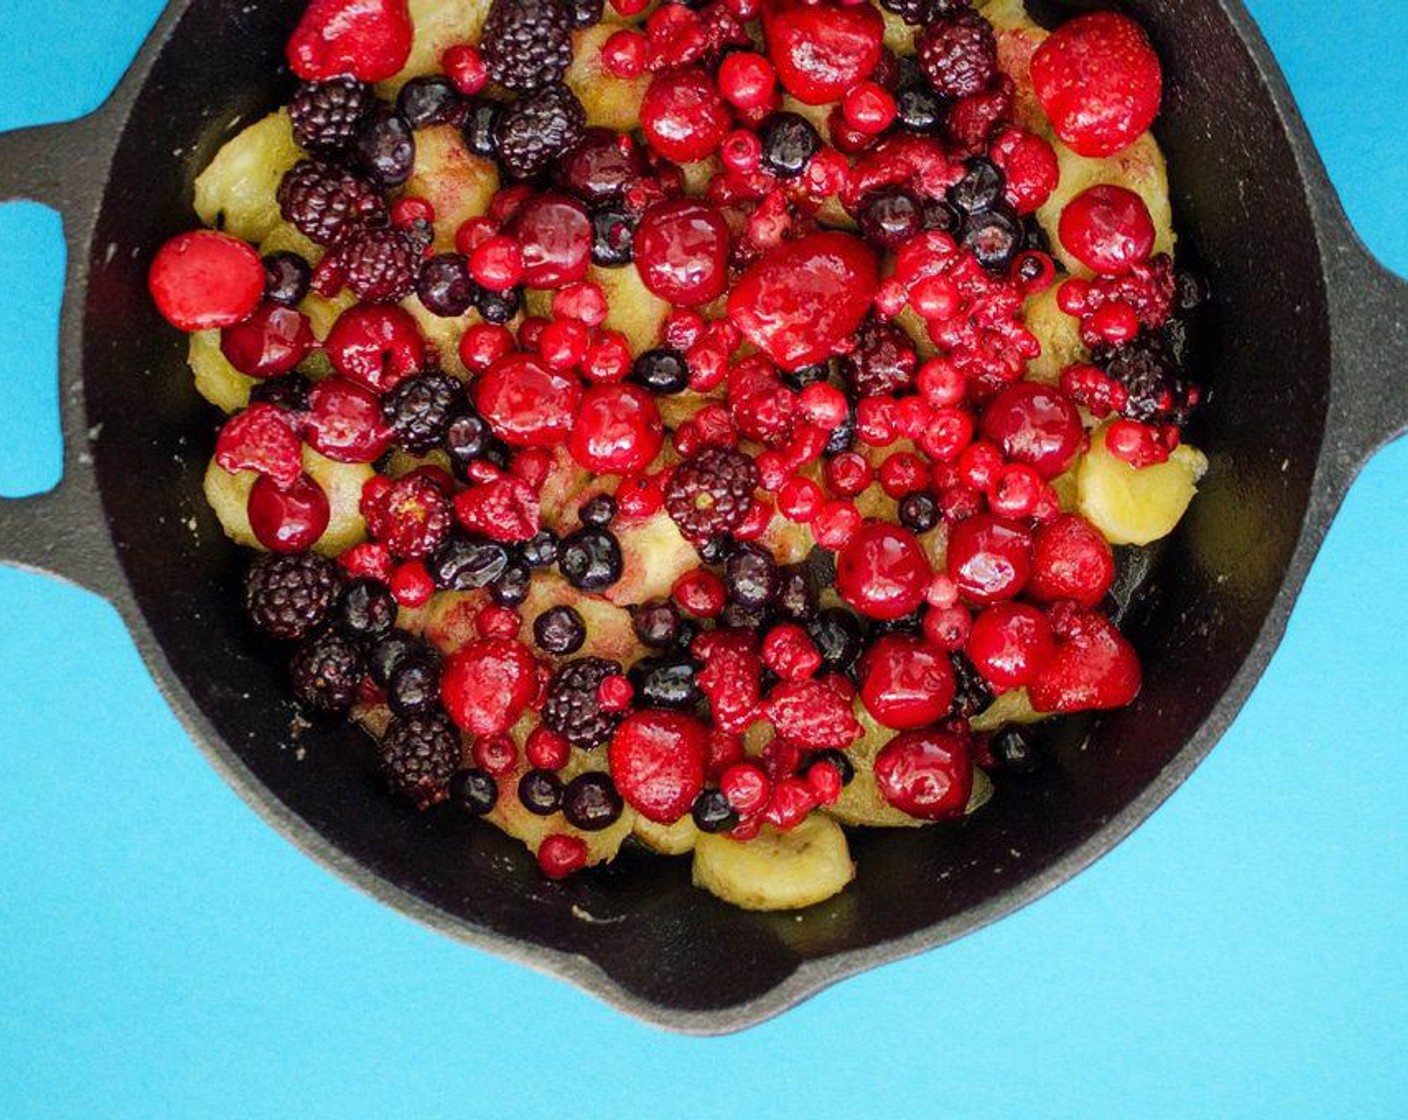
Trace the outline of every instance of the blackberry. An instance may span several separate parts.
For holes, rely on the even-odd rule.
[[[520,288],[513,288],[501,293],[492,292],[487,289],[478,288],[475,293],[475,307],[485,321],[495,325],[502,325],[514,318],[522,307],[522,293]]]
[[[583,831],[599,831],[612,825],[619,819],[624,808],[624,802],[610,776],[603,773],[589,772],[578,775],[567,784],[562,795],[562,812],[568,823]]]
[[[970,249],[983,267],[998,274],[1006,274],[1015,256],[1022,250],[1024,243],[1024,230],[1021,222],[1014,212],[1004,206],[985,212],[970,215],[963,225],[963,244]]]
[[[449,79],[440,75],[414,77],[403,86],[397,98],[397,110],[414,130],[437,125],[460,123],[466,108],[464,98]]]
[[[399,302],[413,291],[421,259],[418,244],[406,231],[393,227],[376,227],[354,231],[337,246],[338,262],[344,271],[346,286],[363,302],[384,304]]]
[[[486,99],[471,100],[464,114],[464,118],[461,128],[466,145],[473,154],[484,159],[494,159],[497,154],[496,134],[503,107],[501,103]]]
[[[285,640],[301,640],[324,621],[336,603],[339,589],[338,572],[334,562],[312,553],[297,555],[268,554],[257,559],[249,568],[245,578],[244,604],[247,614],[258,628],[270,636]]]
[[[438,660],[425,648],[410,654],[399,663],[391,674],[386,688],[388,705],[396,716],[408,716],[427,713],[435,710],[439,706],[441,672]]]
[[[335,157],[345,152],[354,140],[360,123],[374,104],[375,99],[366,85],[348,76],[341,76],[322,83],[305,83],[299,87],[289,105],[295,139],[302,148],[318,156]]]
[[[972,662],[962,652],[953,652],[950,656],[956,683],[955,697],[951,709],[951,714],[961,719],[970,719],[988,707],[995,697]]]
[[[280,183],[277,196],[282,216],[312,241],[324,246],[330,246],[348,231],[369,224],[384,223],[387,217],[385,200],[372,184],[350,171],[320,162],[303,160],[288,171]]]
[[[305,412],[308,407],[308,397],[311,387],[307,378],[299,373],[294,372],[255,383],[250,390],[250,402],[272,404],[292,412]]]
[[[544,568],[549,567],[556,562],[559,548],[559,538],[550,530],[544,529],[522,545],[521,552],[524,560],[532,568]]]
[[[532,179],[582,140],[585,133],[586,113],[575,94],[565,85],[554,82],[506,107],[496,125],[495,138],[499,162],[512,178]]]
[[[309,639],[295,652],[290,664],[290,675],[293,693],[298,701],[310,709],[331,714],[339,714],[348,710],[356,699],[365,667],[363,657],[355,645],[339,634],[328,632]]]
[[[500,543],[483,538],[451,537],[429,561],[430,574],[437,587],[447,590],[465,591],[482,589],[495,582],[509,565],[510,557],[506,548]]]
[[[311,283],[312,269],[308,262],[299,254],[289,251],[279,251],[263,257],[265,277],[265,297],[273,302],[292,307],[300,303],[307,294]]]
[[[572,61],[573,14],[561,0],[493,0],[481,33],[480,48],[489,78],[514,91],[529,93],[560,80]]]
[[[916,37],[916,50],[919,64],[935,92],[947,98],[958,99],[982,92],[990,85],[997,73],[997,42],[992,26],[978,13],[965,8],[933,21]]]
[[[415,163],[416,143],[414,133],[408,121],[398,113],[384,109],[367,118],[359,128],[355,143],[356,160],[370,181],[384,190],[403,185],[411,176]]]
[[[525,809],[536,816],[548,816],[558,811],[562,803],[563,791],[563,784],[556,774],[549,770],[533,769],[523,774],[517,786],[518,797]]]
[[[579,507],[579,517],[583,525],[603,527],[611,523],[617,515],[618,509],[616,501],[611,494],[601,493],[590,498]]]
[[[743,542],[730,554],[725,563],[724,580],[729,600],[745,608],[760,608],[768,605],[776,598],[780,583],[776,561],[769,550],[753,543]]]
[[[430,372],[401,381],[383,400],[382,407],[384,421],[393,433],[398,444],[413,455],[423,455],[436,446],[444,436],[453,415],[464,403],[463,387],[457,379],[441,372]]]
[[[456,318],[465,314],[474,303],[476,286],[469,276],[466,257],[457,253],[442,253],[432,257],[422,263],[416,276],[415,291],[423,306],[433,315],[443,318]]]
[[[515,607],[525,602],[531,588],[531,572],[527,565],[521,562],[512,562],[490,588],[491,597],[498,606]]]
[[[461,739],[453,723],[441,712],[392,720],[379,746],[378,755],[381,770],[393,792],[422,809],[448,799],[451,779],[456,775],[461,755]]]
[[[617,582],[622,575],[624,562],[618,539],[607,530],[589,525],[574,532],[563,539],[558,560],[559,570],[572,586],[585,592],[599,592]]]
[[[560,668],[550,682],[541,715],[543,724],[568,740],[573,747],[590,750],[601,746],[608,742],[624,713],[604,711],[599,702],[597,692],[602,680],[622,672],[622,666],[617,662],[594,657],[586,657],[569,662]]]
[[[686,653],[677,652],[658,657],[647,657],[636,662],[629,671],[628,676],[640,705],[645,707],[685,711],[692,710],[704,696],[696,683],[700,665]]]
[[[665,648],[675,644],[681,621],[679,611],[672,600],[661,599],[651,601],[632,609],[632,624],[635,635],[645,645],[657,648]]]
[[[690,371],[683,353],[676,349],[663,347],[644,351],[634,362],[629,379],[657,395],[665,396],[679,394],[688,388]]]
[[[992,210],[1002,200],[1006,184],[1005,175],[994,163],[982,156],[967,160],[965,174],[958,182],[948,189],[946,197],[949,204],[962,213],[969,214]]]
[[[719,789],[706,789],[697,795],[691,807],[691,815],[695,824],[702,833],[715,834],[727,831],[736,826],[740,818],[724,794]]]
[[[1185,425],[1192,411],[1192,387],[1180,374],[1177,362],[1167,343],[1160,336],[1145,332],[1126,345],[1113,349],[1103,348],[1095,353],[1095,363],[1128,390],[1128,402],[1122,413],[1132,419],[1149,423]]]
[[[895,249],[920,232],[924,225],[924,210],[922,201],[912,192],[900,186],[872,192],[863,199],[858,211],[857,218],[862,233],[868,240],[885,248]]]
[[[602,267],[621,267],[633,261],[633,243],[636,219],[625,207],[613,204],[600,207],[592,213],[593,234],[592,255],[593,262]]]
[[[538,646],[548,653],[560,656],[569,655],[580,650],[586,640],[586,626],[581,614],[572,606],[562,605],[550,608],[539,615],[533,625],[534,639]]]
[[[797,113],[783,111],[770,114],[757,130],[762,145],[761,166],[779,179],[795,179],[803,174],[822,145],[822,140],[816,129],[808,120]]]
[[[449,797],[452,805],[472,817],[481,817],[492,811],[498,801],[498,785],[496,779],[484,769],[471,768],[458,771],[449,782]]]
[[[841,372],[854,397],[861,398],[893,394],[913,388],[918,356],[914,343],[903,330],[894,324],[871,318],[861,324],[856,333],[856,344],[853,352],[842,359],[840,365]]]
[[[380,582],[363,579],[350,584],[344,592],[336,609],[335,616],[337,627],[344,636],[354,641],[374,641],[387,635],[393,628],[397,613],[397,605],[389,590]]]
[[[680,463],[672,473],[666,486],[664,500],[667,511],[685,536],[696,542],[736,529],[745,520],[759,482],[758,468],[752,459],[742,452],[730,448],[707,447],[691,458]]]

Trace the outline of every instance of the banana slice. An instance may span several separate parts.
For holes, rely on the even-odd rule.
[[[247,408],[251,390],[257,382],[234,368],[224,356],[220,348],[220,331],[193,332],[188,342],[188,362],[194,374],[195,388],[205,399],[228,414]]]
[[[610,23],[603,22],[573,34],[573,60],[564,77],[565,82],[577,96],[586,111],[588,125],[628,132],[640,128],[640,107],[651,77],[647,74],[633,78],[619,78],[606,73],[601,64],[601,49],[606,40],[621,28]]]
[[[854,877],[855,871],[844,832],[835,821],[815,813],[789,832],[780,832],[768,826],[753,840],[743,844],[720,836],[700,834],[694,851],[693,878],[695,885],[740,908],[761,911],[792,910],[816,904],[840,892]]]
[[[252,471],[227,472],[212,458],[207,467],[203,482],[204,494],[207,502],[219,521],[224,532],[235,544],[265,552],[255,536],[249,521],[247,511],[249,492],[258,476]]]
[[[701,833],[691,817],[687,815],[671,825],[657,824],[638,814],[632,835],[649,849],[659,854],[673,856],[686,854],[694,850]]]
[[[988,732],[995,731],[1008,724],[1034,724],[1049,718],[1049,714],[1037,712],[1032,706],[1026,688],[1010,690],[998,696],[989,706],[970,721],[972,729],[976,732]]]
[[[1110,454],[1105,446],[1105,426],[1093,433],[1090,448],[1077,465],[1078,509],[1113,544],[1145,545],[1171,534],[1187,509],[1208,466],[1206,455],[1188,444],[1179,445],[1167,462],[1137,469]]]
[[[617,532],[624,562],[622,576],[604,593],[613,602],[624,605],[644,602],[651,599],[668,597],[676,579],[699,564],[697,553],[666,512],[658,512],[642,522],[622,526]]]
[[[1026,328],[1037,338],[1042,352],[1028,363],[1027,372],[1028,379],[1054,385],[1059,383],[1061,373],[1070,365],[1089,360],[1089,352],[1080,336],[1080,320],[1062,311],[1057,302],[1059,283],[1028,299],[1024,308],[1024,320]]]
[[[468,148],[459,129],[452,125],[438,125],[418,130],[415,135],[416,151],[412,175],[405,188],[405,196],[425,198],[435,208],[434,247],[441,252],[454,249],[456,231],[466,220],[484,215],[500,185],[496,164],[476,157]]]
[[[262,241],[282,220],[276,194],[283,175],[304,156],[293,136],[292,124],[287,112],[281,110],[244,129],[225,144],[195,182],[195,210],[206,226],[218,227],[235,236],[256,243]]]
[[[619,267],[609,268],[592,265],[587,278],[601,287],[607,301],[608,312],[604,324],[607,328],[619,331],[626,336],[633,354],[638,355],[656,345],[665,320],[670,312],[670,305],[646,288],[634,264]]]
[[[263,239],[260,246],[261,255],[268,255],[282,251],[294,252],[311,263],[317,264],[325,254],[325,249],[308,238],[289,222],[280,221]]]
[[[408,8],[413,28],[412,48],[405,66],[396,76],[378,85],[377,92],[385,99],[394,100],[401,87],[412,78],[441,72],[441,55],[451,46],[478,42],[492,0],[409,0]]]

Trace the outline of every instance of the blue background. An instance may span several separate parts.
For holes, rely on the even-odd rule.
[[[1223,744],[1174,799],[1112,856],[1045,901],[955,946],[854,979],[760,1029],[719,1041],[676,1037],[641,1026],[558,983],[436,937],[335,881],[271,832],[209,770],[159,698],[112,610],[86,593],[0,567],[0,1117],[260,1117],[621,1116],[765,1110],[773,1116],[1227,1117],[1402,1117],[1408,1109],[1408,765],[1407,573],[1400,557],[1408,537],[1408,445],[1384,451],[1361,477],[1328,540],[1273,667]],[[1354,221],[1387,264],[1408,272],[1408,143],[1401,115],[1408,106],[1408,4],[1257,0],[1252,5],[1293,85]],[[54,332],[62,277],[57,218],[37,206],[0,207],[0,494],[42,491],[58,478]],[[0,128],[66,118],[99,104],[157,16],[159,1],[0,0],[0,32],[8,54]]]

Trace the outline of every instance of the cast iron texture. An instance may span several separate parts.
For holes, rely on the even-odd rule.
[[[159,321],[144,292],[149,256],[169,236],[192,225],[191,180],[226,135],[288,95],[280,49],[301,5],[243,0],[180,0],[172,4],[107,106],[80,122],[0,136],[0,198],[30,197],[63,211],[70,259],[61,358],[65,477],[52,494],[0,504],[0,551],[9,561],[69,578],[115,602],[165,696],[214,765],[277,829],[354,884],[438,930],[564,978],[628,1012],[668,1028],[704,1033],[737,1030],[774,1015],[845,976],[946,942],[1006,914],[1062,883],[1124,837],[1179,785],[1231,722],[1274,651],[1307,570],[1354,473],[1373,451],[1408,425],[1408,289],[1373,262],[1350,230],[1265,44],[1236,0],[1142,0],[1125,6],[1150,29],[1165,60],[1170,87],[1159,133],[1169,154],[1182,229],[1201,255],[1217,294],[1218,334],[1207,370],[1214,386],[1199,432],[1213,464],[1201,496],[1153,572],[1128,624],[1146,663],[1146,688],[1136,705],[1097,724],[1086,747],[1070,737],[1039,777],[1001,783],[998,797],[971,822],[952,830],[857,835],[858,882],[840,897],[800,915],[747,915],[689,887],[687,863],[627,853],[614,867],[558,886],[544,882],[516,843],[489,829],[470,832],[443,815],[408,813],[380,790],[361,734],[343,726],[296,732],[278,669],[239,615],[235,590],[240,561],[200,499],[200,475],[213,443],[212,411],[191,391],[182,341]]]

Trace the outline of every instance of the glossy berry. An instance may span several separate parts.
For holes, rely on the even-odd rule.
[[[529,770],[520,778],[517,788],[518,799],[527,811],[538,816],[549,816],[558,811],[562,803],[563,783],[553,772],[544,770]]]
[[[857,216],[861,231],[867,240],[888,249],[897,248],[923,230],[924,218],[923,206],[917,196],[905,188],[897,187],[869,193],[862,201]]]
[[[460,381],[446,374],[434,372],[406,379],[384,398],[382,404],[383,419],[398,444],[413,454],[422,455],[434,448],[443,438],[454,413],[464,406],[463,390]]]
[[[631,380],[647,389],[654,395],[663,396],[674,395],[682,392],[689,386],[689,368],[681,351],[668,348],[658,348],[643,352],[634,362],[630,376]]]
[[[966,648],[969,659],[992,688],[1001,692],[1030,684],[1045,667],[1055,653],[1055,638],[1050,624],[1042,612],[1024,603],[995,603],[976,616]]]
[[[329,81],[341,75],[350,75],[361,82],[374,83],[391,78],[404,67],[410,54],[413,38],[413,26],[404,0],[311,0],[288,42],[286,52],[288,62],[296,75],[306,81]]]
[[[312,271],[311,267],[303,257],[291,251],[280,251],[266,255],[263,259],[265,275],[265,296],[266,300],[289,307],[296,307],[308,293]]]
[[[839,100],[845,93],[870,75],[881,58],[884,24],[879,12],[867,4],[842,5],[834,0],[809,5],[798,0],[782,0],[763,6],[763,30],[770,57],[784,88],[800,101],[815,106]]]
[[[983,267],[992,272],[1005,274],[1024,245],[1024,230],[1016,216],[1003,207],[971,216],[963,225],[962,244],[973,253]]]
[[[540,870],[550,879],[564,879],[584,867],[588,858],[588,847],[581,838],[564,834],[554,834],[543,838],[537,853]]]
[[[234,368],[249,376],[261,379],[276,377],[291,371],[306,357],[316,343],[307,317],[297,310],[271,301],[264,303],[250,316],[240,323],[225,329],[221,336],[221,352]]]
[[[538,616],[533,625],[534,638],[541,649],[556,656],[570,655],[580,649],[585,642],[587,632],[585,623],[577,610],[570,606],[562,605],[550,608]]]
[[[969,97],[982,92],[991,84],[997,73],[997,41],[991,25],[977,12],[965,9],[932,22],[917,36],[915,44],[919,63],[932,88],[943,97],[954,99]]]
[[[877,788],[887,803],[920,820],[944,820],[963,815],[972,793],[973,770],[968,740],[940,730],[915,730],[896,736],[875,756],[874,769]]]
[[[619,542],[611,532],[602,528],[584,527],[564,538],[561,544],[558,562],[559,569],[566,580],[577,589],[588,592],[600,592],[616,583],[621,577],[624,562]]]
[[[431,559],[428,565],[432,577],[437,587],[443,590],[469,591],[485,588],[497,580],[511,562],[506,548],[498,542],[481,538],[469,539],[452,536]]]
[[[564,738],[576,749],[591,750],[606,744],[622,717],[620,712],[606,711],[600,703],[599,690],[603,680],[621,673],[620,663],[595,657],[586,657],[567,662],[560,667],[550,682],[542,711],[542,724]]]
[[[626,474],[644,469],[653,461],[663,446],[664,428],[658,407],[652,395],[640,386],[625,384],[594,385],[583,394],[568,446],[575,461],[594,474]]]
[[[1146,204],[1141,196],[1125,188],[1111,185],[1099,185],[1086,190],[1067,203],[1061,214],[1058,233],[1063,246],[1083,265],[1102,276],[1121,276],[1148,259],[1154,248],[1156,232]]]
[[[298,701],[311,710],[327,714],[341,714],[348,710],[356,698],[359,685],[365,670],[363,658],[357,647],[339,635],[330,632],[316,635],[304,642],[290,661],[289,670],[292,692]]]
[[[441,712],[392,719],[378,746],[378,759],[382,773],[394,793],[422,809],[446,800],[449,795],[449,784],[460,762],[461,752],[460,737],[453,724]]]
[[[357,164],[370,181],[383,191],[403,185],[410,177],[414,169],[416,148],[415,138],[410,124],[396,112],[384,110],[372,114],[360,125],[354,144],[354,153]]]
[[[1049,479],[1061,474],[1071,466],[1082,447],[1085,435],[1079,412],[1069,398],[1058,390],[1029,381],[1022,381],[1007,387],[991,401],[983,413],[981,428],[983,437],[997,445],[1008,459],[1033,466],[1043,478]]]
[[[506,231],[521,250],[521,276],[523,283],[532,288],[552,289],[584,279],[589,266],[593,241],[592,223],[585,205],[571,196],[554,192],[549,192],[532,197],[518,209]]]
[[[1031,574],[1025,592],[1039,602],[1073,601],[1086,608],[1093,607],[1102,600],[1114,581],[1116,570],[1111,548],[1099,531],[1085,519],[1075,514],[1064,514],[1036,531],[1033,549]]]
[[[865,616],[881,620],[894,620],[908,615],[920,606],[932,573],[923,551],[913,534],[898,526],[878,521],[866,522],[837,556],[836,590],[848,604]]]
[[[709,447],[677,466],[671,474],[665,490],[665,507],[686,538],[700,542],[736,529],[747,516],[759,480],[758,469],[751,458],[734,449]]]
[[[572,59],[571,14],[562,0],[493,0],[480,36],[480,48],[490,79],[516,92],[530,92],[561,79]]]
[[[614,732],[609,749],[611,771],[622,796],[641,815],[656,823],[672,824],[686,814],[703,787],[708,746],[708,733],[704,726],[689,716],[677,712],[641,711],[629,715]]]
[[[406,119],[413,129],[420,129],[442,124],[461,123],[467,104],[452,82],[440,75],[426,75],[413,78],[404,85],[397,97],[397,111]]]
[[[264,266],[257,252],[243,241],[215,231],[203,230],[180,234],[161,247],[153,261],[148,277],[149,289],[159,311],[174,327],[189,332],[232,327],[249,317],[259,305],[265,290]]]
[[[640,106],[641,127],[651,146],[662,156],[677,163],[689,163],[705,158],[716,150],[731,125],[730,113],[710,75],[702,69],[686,67],[660,71],[652,79]]]
[[[424,648],[419,648],[399,661],[386,680],[387,703],[393,713],[403,717],[433,711],[439,707],[441,675],[441,664]]]
[[[633,261],[636,218],[622,206],[614,204],[597,207],[592,213],[592,239],[591,257],[594,264],[611,268],[620,267]]]
[[[763,167],[777,178],[791,180],[802,175],[822,146],[822,139],[810,122],[799,114],[791,112],[777,112],[765,119],[757,132],[762,144],[761,162]]]
[[[749,542],[740,542],[725,561],[724,582],[729,601],[745,607],[761,608],[768,605],[776,598],[779,588],[779,575],[776,562],[769,549]]]
[[[579,381],[563,373],[551,370],[536,358],[526,354],[514,354],[495,363],[475,384],[475,402],[477,410],[490,425],[495,435],[514,446],[551,448],[560,444],[571,433],[581,402],[582,392]]]
[[[359,463],[374,461],[386,451],[392,435],[383,422],[381,404],[371,391],[336,376],[319,381],[309,393],[307,413],[305,417],[305,439],[315,451],[338,462]]]
[[[691,815],[694,823],[699,830],[707,834],[716,834],[729,831],[737,825],[740,819],[727,797],[720,789],[707,789],[700,792],[691,805]]]
[[[553,83],[515,101],[501,111],[494,125],[492,145],[503,168],[514,179],[530,179],[549,168],[552,163],[574,147],[585,134],[586,114],[582,104],[566,85]]]
[[[869,712],[883,726],[899,730],[919,728],[937,722],[947,714],[955,696],[955,683],[949,656],[920,639],[903,634],[890,634],[880,638],[862,657],[858,667],[859,693]]]
[[[335,614],[336,624],[345,637],[358,641],[373,641],[381,638],[390,632],[395,622],[397,611],[396,603],[384,586],[372,580],[359,580],[349,585],[343,594]]]
[[[325,163],[304,160],[300,162],[285,174],[276,193],[282,217],[318,245],[331,246],[343,235],[366,226],[383,223],[387,216],[385,200],[373,184],[349,169]]]
[[[486,638],[471,642],[447,658],[442,674],[441,696],[445,709],[458,726],[471,734],[482,736],[498,734],[512,725],[527,707],[537,690],[537,664],[526,647],[513,640]]]
[[[410,313],[399,307],[383,306],[354,306],[341,314],[325,341],[324,348],[335,370],[345,378],[377,394],[389,392],[401,381],[420,370],[424,364],[425,347],[417,325]]]
[[[1056,652],[1028,688],[1033,706],[1042,712],[1069,712],[1124,707],[1133,701],[1140,689],[1141,673],[1139,659],[1133,648],[1108,619],[1092,613],[1079,616],[1068,624],[1058,641]]]
[[[947,555],[947,573],[967,601],[981,605],[1013,598],[1024,588],[1031,569],[1032,539],[1030,533],[1019,525],[987,514],[978,514],[951,526]]]
[[[318,627],[329,615],[337,601],[339,582],[337,570],[331,561],[313,554],[287,555],[267,554],[255,560],[246,574],[243,600],[246,613],[255,626],[271,637],[291,641],[301,639]]]
[[[289,487],[281,488],[267,476],[257,478],[249,494],[247,511],[250,525],[256,538],[263,547],[273,552],[295,553],[307,550],[324,534],[330,519],[330,508],[327,495],[315,481],[304,474]]]
[[[449,782],[449,801],[458,810],[473,818],[482,817],[492,811],[498,801],[499,791],[496,779],[485,770],[476,767],[457,771]]]
[[[415,292],[423,306],[435,316],[445,318],[455,318],[465,314],[474,303],[475,287],[468,274],[467,259],[459,253],[441,253],[420,264],[415,281]]]
[[[904,496],[899,502],[898,515],[900,523],[912,532],[917,534],[926,532],[935,527],[940,519],[937,503],[931,494],[921,491],[915,491]]]
[[[639,707],[689,711],[704,697],[697,684],[698,664],[686,654],[670,654],[662,657],[643,658],[630,668],[629,678]]]
[[[634,234],[633,256],[642,281],[651,292],[670,303],[681,306],[695,306],[713,301],[724,292],[728,282],[729,228],[720,210],[708,203],[686,198],[667,201],[652,207],[642,218]]]
[[[575,828],[588,832],[604,830],[619,820],[624,807],[624,802],[610,776],[602,773],[588,772],[573,778],[563,790],[561,807],[565,819]]]
[[[657,648],[663,648],[674,644],[680,629],[681,620],[678,610],[670,600],[653,600],[633,609],[632,614],[633,631],[638,639],[645,644]]]

